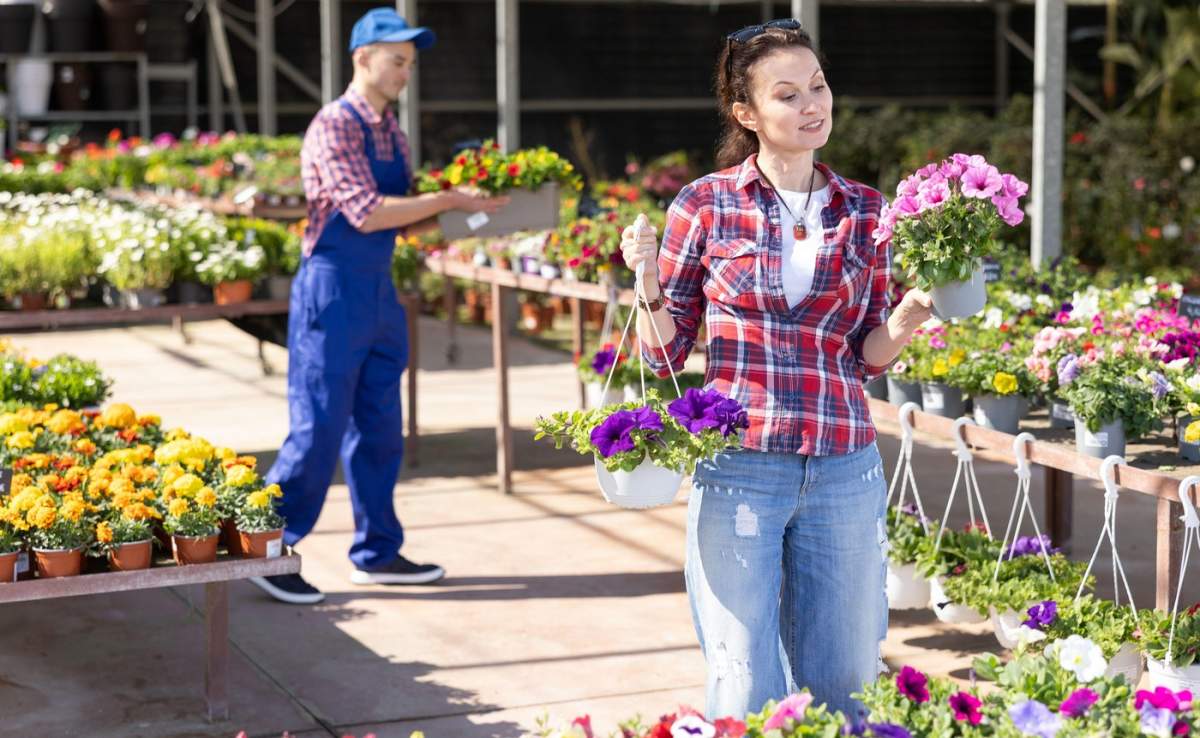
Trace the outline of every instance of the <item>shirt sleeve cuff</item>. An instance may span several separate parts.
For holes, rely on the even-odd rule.
[[[670,375],[669,364],[676,374],[682,371],[685,363],[686,338],[678,332],[673,339],[669,342],[665,351],[660,346],[647,344],[643,341],[641,345],[641,354],[646,366],[660,378],[664,378]]]
[[[366,221],[384,201],[383,195],[377,192],[371,192],[362,195],[360,200],[347,207],[342,209],[343,214],[351,225],[356,229],[361,230]]]

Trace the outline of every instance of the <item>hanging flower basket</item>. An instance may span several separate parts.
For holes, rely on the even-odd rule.
[[[975,624],[985,622],[986,618],[974,609],[966,605],[955,603],[946,596],[941,576],[936,576],[929,579],[930,589],[930,605],[939,621],[950,624]]]
[[[898,565],[890,561],[887,568],[886,589],[889,609],[896,610],[903,610],[920,609],[930,606],[930,587],[929,580],[919,575],[914,564],[908,564]]]
[[[597,454],[595,461],[598,482],[604,497],[608,502],[625,508],[640,509],[671,504],[674,500],[682,483],[683,473],[661,467],[646,459],[631,471],[617,470],[611,472],[607,470],[601,457]]]
[[[1189,690],[1194,694],[1200,694],[1200,664],[1193,664],[1185,666],[1173,666],[1161,661],[1148,657],[1146,661],[1151,688],[1166,687],[1175,691]]]

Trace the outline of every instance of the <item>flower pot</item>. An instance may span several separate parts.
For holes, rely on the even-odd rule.
[[[228,305],[246,302],[250,300],[252,292],[252,284],[250,280],[237,280],[235,281],[218,283],[214,287],[214,300],[217,305]]]
[[[598,455],[594,460],[598,481],[605,499],[609,502],[625,508],[640,509],[670,504],[674,500],[683,479],[683,474],[654,465],[647,457],[632,473],[623,471],[609,472],[605,467]]]
[[[1086,425],[1082,420],[1076,419],[1075,424],[1076,446],[1077,453],[1096,458],[1103,459],[1110,455],[1124,456],[1125,450],[1125,436],[1123,422],[1119,420],[1113,421],[1102,426],[1099,431],[1093,433],[1087,429]]]
[[[133,110],[137,105],[137,81],[136,68],[132,65],[116,63],[109,63],[101,66],[99,70],[100,86],[102,93],[105,108],[109,110]]]
[[[99,0],[99,6],[104,16],[107,47],[110,51],[121,52],[140,52],[145,50],[148,8],[148,0]]]
[[[1120,675],[1125,677],[1127,683],[1133,687],[1137,686],[1140,681],[1143,671],[1143,656],[1134,643],[1125,643],[1110,659],[1104,676],[1110,678]]]
[[[192,537],[176,535],[172,536],[173,551],[176,562],[181,565],[211,563],[216,560],[217,553],[218,535],[214,533],[208,536]]]
[[[439,227],[446,239],[451,240],[469,237],[495,237],[526,230],[546,230],[556,228],[559,222],[559,186],[555,183],[547,183],[535,190],[515,189],[502,193],[510,198],[510,203],[485,218],[458,210],[445,211],[438,216]]]
[[[226,518],[221,521],[218,543],[225,545],[229,554],[239,556],[245,554],[242,544],[242,540],[234,518]]]
[[[121,291],[121,302],[124,307],[134,310],[157,307],[166,303],[165,293],[162,289],[146,288]]]
[[[53,52],[70,52],[93,51],[92,37],[94,28],[93,15],[96,0],[45,0],[43,7],[49,20],[50,47]]]
[[[18,581],[29,580],[35,578],[35,569],[32,563],[32,555],[30,551],[26,550],[22,550],[18,552],[15,565],[16,570],[15,575]]]
[[[1024,613],[1011,610],[1000,613],[993,607],[989,607],[989,613],[994,633],[999,644],[1002,648],[1011,649],[1017,645],[1018,641],[1017,634],[1025,617]]]
[[[929,579],[930,589],[930,605],[939,620],[949,624],[975,624],[984,622],[987,618],[966,605],[955,603],[946,596],[943,587],[941,577],[934,577]]]
[[[921,407],[923,400],[921,388],[919,382],[910,382],[899,379],[891,374],[887,374],[887,398],[889,403],[899,407],[911,401]]]
[[[17,571],[16,567],[19,551],[0,554],[0,583],[16,582],[17,578]]]
[[[1189,443],[1184,440],[1185,431],[1189,424],[1200,418],[1188,415],[1182,415],[1177,418],[1176,423],[1176,433],[1178,440],[1179,455],[1185,460],[1195,462],[1200,461],[1200,443]]]
[[[943,417],[956,419],[966,413],[966,405],[961,390],[941,383],[921,382],[922,404],[924,412]]]
[[[1018,395],[1001,396],[993,395],[981,395],[974,398],[974,420],[980,426],[1015,435],[1018,431],[1021,414],[1021,402],[1022,398]]]
[[[1055,400],[1050,403],[1049,413],[1050,427],[1057,429],[1069,429],[1074,427],[1075,423],[1075,416],[1069,405],[1059,401]]]
[[[79,575],[82,571],[83,559],[83,547],[78,547],[71,549],[34,549],[34,554],[37,576],[41,578],[53,578]]]
[[[915,564],[907,564],[899,565],[889,561],[887,569],[886,582],[886,590],[889,609],[896,610],[907,610],[928,607],[930,603],[930,588],[929,581],[917,573]]]
[[[179,303],[186,304],[205,304],[213,302],[213,289],[197,282],[185,281],[177,284],[177,299]]]
[[[272,275],[266,279],[266,289],[268,298],[274,300],[289,300],[290,296],[293,279],[292,275]]]
[[[77,63],[62,63],[55,65],[54,71],[53,94],[56,106],[59,110],[70,111],[78,111],[87,109],[92,96],[92,73],[88,65]]]
[[[1152,689],[1163,686],[1175,691],[1189,690],[1194,694],[1200,693],[1200,664],[1178,667],[1147,657],[1146,662],[1150,685]]]
[[[520,269],[521,273],[532,274],[539,274],[541,263],[539,258],[535,256],[524,255],[519,258]]]
[[[9,89],[12,95],[12,103],[20,116],[40,116],[47,113],[53,75],[53,64],[47,60],[35,58],[24,58],[9,64]]]
[[[274,558],[282,555],[282,540],[283,528],[269,531],[255,532],[240,532],[239,535],[241,547],[244,555],[250,558]]]
[[[35,16],[35,0],[28,0],[24,2],[11,2],[4,4],[0,4],[0,54],[24,54],[29,52],[32,33],[32,27]]]
[[[19,309],[23,311],[39,311],[47,309],[48,303],[48,299],[46,293],[23,293],[18,295],[14,302]]]
[[[109,553],[109,560],[110,568],[114,571],[129,571],[146,569],[150,567],[152,559],[152,539],[147,539],[143,541],[122,544],[115,550]]]
[[[984,270],[980,266],[968,281],[954,282],[939,286],[934,286],[930,291],[933,303],[933,314],[944,321],[953,318],[967,318],[980,312],[985,306],[987,297]]]
[[[561,271],[557,265],[551,264],[542,264],[539,269],[540,276],[546,279],[559,279],[562,275]]]
[[[605,386],[600,382],[590,383],[585,385],[585,390],[587,409],[601,408],[613,404],[619,404],[626,400],[624,388],[611,386],[606,394],[603,390]]]
[[[882,374],[866,382],[864,386],[864,390],[869,397],[881,400],[887,400],[889,394],[887,377]]]

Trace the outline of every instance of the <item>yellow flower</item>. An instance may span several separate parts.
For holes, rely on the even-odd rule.
[[[114,499],[124,496],[132,496],[135,491],[135,487],[132,481],[123,477],[119,477],[112,480],[108,486],[108,492]]]
[[[12,413],[0,415],[0,436],[7,436],[19,432],[28,430],[30,425],[28,421],[19,415]]]
[[[165,488],[170,488],[180,477],[184,475],[184,470],[178,464],[172,464],[164,469],[161,476],[161,480]]]
[[[263,489],[273,497],[277,498],[281,498],[283,495],[281,488],[278,484],[272,484]]]
[[[29,486],[14,494],[10,502],[11,506],[15,509],[21,512],[25,512],[31,509],[37,505],[41,494],[41,490],[33,486]]]
[[[204,486],[203,480],[193,474],[185,474],[176,479],[171,486],[171,490],[181,497],[189,497],[194,495],[200,491]]]
[[[128,520],[139,521],[160,518],[161,516],[158,511],[142,503],[133,503],[126,507],[122,511],[122,516]]]
[[[78,428],[83,426],[82,417],[75,411],[63,409],[58,411],[53,414],[45,426],[53,432],[59,434],[67,434],[73,429]]]
[[[257,481],[257,475],[247,467],[239,464],[227,469],[225,473],[225,480],[228,485],[239,487],[255,484]]]
[[[171,500],[168,506],[168,514],[174,517],[179,517],[187,513],[189,509],[189,505],[186,499],[179,498]]]
[[[96,420],[97,424],[103,427],[109,427],[125,429],[137,424],[137,416],[132,407],[124,403],[115,403],[108,406]]]
[[[78,522],[87,510],[85,504],[79,501],[71,500],[63,503],[61,510],[62,517],[73,522]]]
[[[1184,440],[1188,443],[1200,443],[1200,421],[1192,421],[1187,427],[1184,434]]]
[[[248,495],[246,499],[247,505],[254,508],[265,508],[269,506],[271,499],[270,493],[266,489],[253,492]]]
[[[956,348],[950,353],[949,364],[952,367],[956,367],[964,361],[967,355],[966,351],[960,348]]]
[[[156,426],[161,425],[161,417],[156,414],[145,414],[137,417],[136,419],[136,423],[141,426],[152,425]]]
[[[89,456],[93,454],[98,450],[96,446],[90,439],[78,439],[73,446],[73,448],[76,452]]]
[[[949,373],[949,366],[944,358],[939,358],[935,360],[932,370],[932,374],[937,377],[944,376]]]
[[[1200,403],[1192,402],[1188,402],[1186,408],[1188,414],[1194,416],[1200,416]]]
[[[27,515],[27,519],[30,524],[35,527],[44,530],[53,526],[56,520],[57,514],[56,508],[52,507],[47,507],[39,506],[31,509]]]
[[[113,532],[110,525],[106,522],[100,522],[96,527],[95,533],[97,541],[101,543],[111,543],[113,539]]]
[[[236,458],[236,453],[233,449],[226,447],[218,447],[214,449],[214,455],[219,459],[223,461],[228,461]]]
[[[11,494],[15,495],[22,490],[33,485],[33,479],[29,474],[23,473],[18,473],[13,475],[11,483]]]
[[[211,488],[206,486],[197,492],[195,500],[201,507],[213,507],[216,503],[216,497],[215,493]]]
[[[1014,375],[1003,372],[997,372],[993,379],[993,387],[1000,395],[1007,395],[1015,392],[1018,386],[1017,378]]]
[[[167,432],[165,436],[166,440],[169,442],[190,438],[190,433],[182,428],[176,428]]]
[[[9,448],[18,449],[28,449],[34,446],[36,439],[35,435],[28,431],[19,431],[9,436],[6,444]]]

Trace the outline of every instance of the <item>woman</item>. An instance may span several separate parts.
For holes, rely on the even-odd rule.
[[[928,295],[913,289],[889,317],[890,244],[875,245],[872,235],[884,200],[876,190],[843,178],[813,158],[831,134],[832,99],[816,49],[799,22],[789,19],[743,29],[729,36],[715,71],[724,127],[717,158],[720,170],[685,186],[669,210],[660,252],[654,231],[641,220],[623,232],[622,253],[631,270],[645,264],[644,285],[648,308],[639,320],[643,357],[659,375],[682,368],[704,319],[707,338],[707,385],[740,400],[751,420],[741,449],[697,466],[689,508],[686,580],[694,621],[707,665],[707,711],[710,717],[741,716],[799,688],[809,687],[816,700],[855,717],[861,707],[849,696],[878,675],[878,642],[886,635],[884,477],[862,382],[883,372],[930,314]]]

